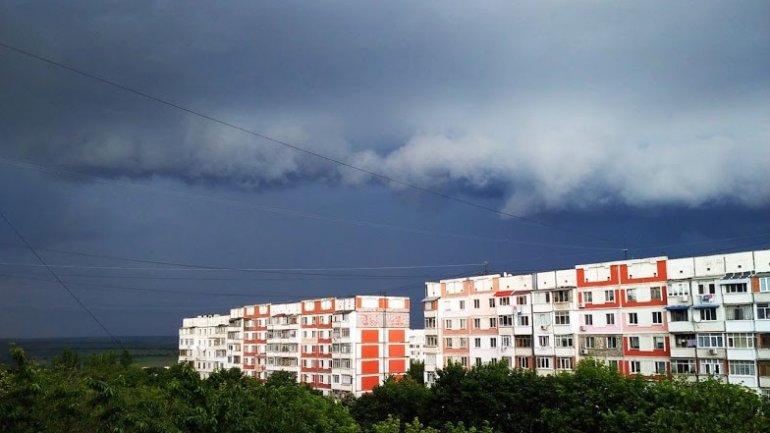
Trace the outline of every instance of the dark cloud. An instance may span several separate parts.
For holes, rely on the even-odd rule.
[[[707,241],[770,231],[766,217],[770,202],[769,116],[770,112],[770,7],[766,2],[648,3],[555,2],[469,4],[465,2],[231,2],[223,4],[200,1],[13,2],[0,4],[0,40],[215,117],[365,168],[510,212],[534,215],[548,227],[508,220],[394,185],[384,186],[365,175],[142,98],[0,48],[0,159],[0,204],[35,246],[227,266],[318,266],[490,262],[501,270],[570,266],[575,263],[618,258],[623,239],[640,254],[659,254],[659,245],[686,244],[664,249],[678,255],[718,248]],[[169,333],[179,315],[226,309],[234,300],[127,294],[83,289],[83,296],[122,333]],[[142,287],[199,290],[285,291],[296,296],[378,290],[410,281],[344,281],[272,282],[147,280]],[[47,308],[72,306],[34,282],[1,280],[0,289],[11,294],[0,329],[12,335],[36,329]],[[551,247],[416,234],[351,223],[358,220],[443,232],[544,243]],[[270,205],[341,218],[343,223],[264,210]],[[11,166],[8,158],[64,168],[84,175]],[[0,255],[8,263],[33,260],[19,248],[4,248]],[[417,276],[406,293],[418,299],[421,280],[449,274]],[[118,274],[96,282],[128,284],[135,275]],[[94,259],[47,255],[52,261],[86,264]],[[138,310],[148,319],[139,329],[128,318]],[[60,328],[63,334],[79,328],[88,317]],[[614,250],[557,248],[553,244],[577,245]],[[4,230],[1,241],[18,245],[11,232]],[[724,247],[756,247],[738,240]],[[55,326],[40,333],[56,334]]]

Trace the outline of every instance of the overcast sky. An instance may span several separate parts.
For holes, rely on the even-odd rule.
[[[389,182],[131,93],[0,46],[0,210],[71,289],[115,335],[173,335],[184,317],[251,303],[357,293],[408,295],[417,306],[426,281],[482,271],[485,261],[490,271],[521,273],[624,258],[666,254],[675,257],[770,247],[770,4],[762,1],[630,2],[411,2],[5,1],[0,4],[0,42],[205,115],[396,180]],[[104,332],[51,277],[6,223],[0,226],[0,337],[100,336]],[[171,269],[171,262],[230,270]],[[419,307],[411,318],[420,327]],[[403,183],[439,193],[424,193]]]

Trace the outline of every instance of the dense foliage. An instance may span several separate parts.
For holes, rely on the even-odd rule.
[[[711,380],[689,382],[672,380],[654,381],[622,377],[614,370],[594,361],[583,361],[574,373],[541,376],[529,370],[510,369],[504,364],[486,365],[468,370],[454,364],[440,372],[434,387],[426,388],[407,377],[400,380],[389,380],[373,392],[350,403],[350,413],[365,430],[397,419],[409,421],[415,419],[423,420],[429,427],[438,428],[451,423],[503,433],[540,432],[624,432],[726,432],[770,432],[770,400],[762,398],[747,388]],[[403,431],[411,431],[408,425],[402,425]]]
[[[73,352],[66,350],[45,367],[30,361],[21,349],[12,346],[13,366],[0,366],[0,433],[52,432],[265,432],[466,433],[551,432],[770,432],[770,402],[743,388],[708,380],[695,383],[672,381],[653,382],[624,378],[601,364],[584,361],[575,373],[541,377],[530,371],[508,369],[506,365],[489,365],[467,370],[455,365],[441,371],[434,387],[426,388],[421,382],[420,365],[403,379],[389,379],[370,394],[337,402],[295,382],[293,374],[276,373],[265,383],[243,376],[239,370],[220,371],[203,380],[188,366],[142,369],[133,364],[129,355],[103,354],[83,359]]]

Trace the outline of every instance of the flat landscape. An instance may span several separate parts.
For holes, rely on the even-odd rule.
[[[15,343],[24,349],[30,358],[42,363],[48,363],[55,356],[65,349],[75,350],[82,358],[93,354],[112,351],[121,352],[109,338],[57,338],[55,339],[0,339],[0,363],[8,364],[12,362],[9,355],[9,344]],[[172,365],[177,362],[177,336],[154,336],[152,337],[121,337],[120,341],[133,357],[135,362],[140,366],[159,367]]]

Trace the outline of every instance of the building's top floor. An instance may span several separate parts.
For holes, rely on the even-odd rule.
[[[498,274],[449,279],[426,283],[426,297],[423,302],[431,302],[444,297],[460,297],[480,295],[501,296],[536,290],[578,289],[609,286],[638,285],[648,284],[659,285],[671,280],[698,279],[736,279],[747,278],[753,274],[770,272],[770,250],[760,250],[707,256],[670,259],[664,256],[598,263],[577,265],[572,269],[558,270],[520,275]]]
[[[341,312],[362,311],[401,311],[408,312],[410,307],[408,297],[392,296],[361,295],[345,297],[309,299],[287,303],[270,303],[251,305],[241,307],[243,318],[262,318],[284,316],[315,315],[330,314]]]
[[[190,318],[184,318],[182,326],[184,328],[196,328],[211,327],[226,326],[229,324],[230,316],[226,315],[213,314],[211,315],[202,315]]]

